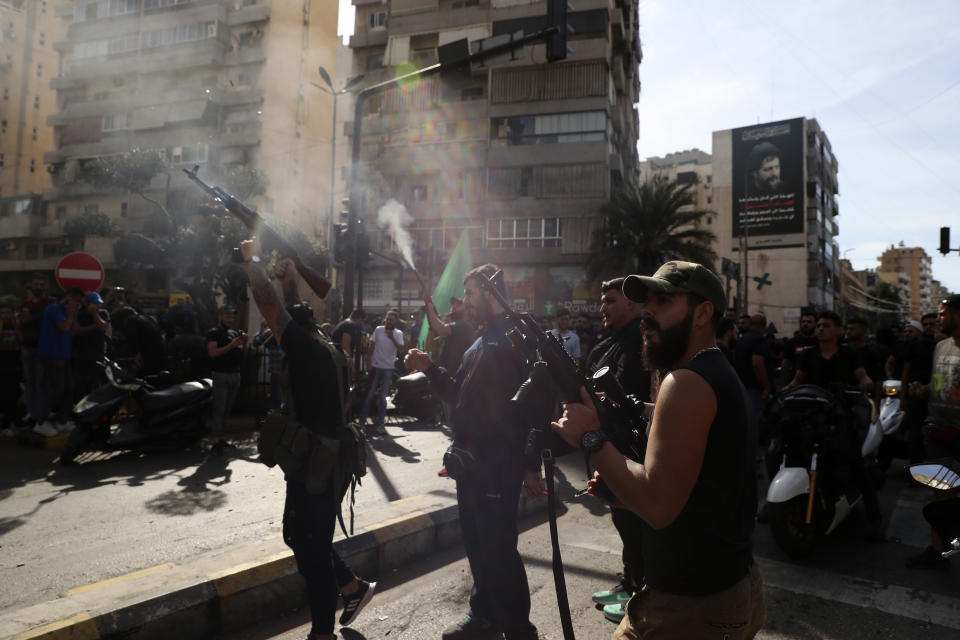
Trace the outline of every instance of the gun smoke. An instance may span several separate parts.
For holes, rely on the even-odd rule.
[[[402,256],[410,266],[415,268],[413,257],[413,239],[407,228],[413,219],[404,205],[394,199],[390,199],[380,208],[377,214],[377,224],[379,228],[386,229],[397,246]]]

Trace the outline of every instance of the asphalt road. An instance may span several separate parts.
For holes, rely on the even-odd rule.
[[[225,457],[207,456],[199,447],[116,454],[84,454],[80,464],[64,468],[56,463],[57,451],[21,447],[9,441],[0,441],[0,576],[0,613],[64,596],[70,589],[167,563],[179,563],[204,554],[263,539],[280,532],[285,487],[279,468],[269,469],[256,461],[255,440],[242,434],[232,437],[235,446]],[[436,476],[449,438],[436,427],[425,431],[411,424],[406,427],[390,426],[391,437],[371,439],[367,476],[356,493],[356,525],[378,521],[377,508],[385,503],[432,491],[454,491],[453,481]]]
[[[252,440],[237,440],[237,447],[224,458],[208,457],[199,450],[157,450],[146,453],[90,456],[76,467],[60,468],[55,463],[56,451],[33,450],[0,441],[0,612],[61,597],[70,589],[157,565],[180,561],[278,534],[284,486],[279,472],[257,464]],[[758,526],[755,537],[756,554],[767,585],[769,619],[764,638],[960,638],[960,595],[956,571],[920,572],[903,569],[903,559],[927,545],[927,531],[919,512],[930,491],[913,485],[903,475],[892,471],[881,495],[889,541],[873,546],[861,542],[862,515],[859,510],[804,563],[792,563],[776,548],[766,526]],[[456,548],[382,579],[382,590],[356,627],[366,638],[430,638],[463,613],[470,584],[465,562]],[[579,638],[608,638],[613,628],[591,606],[588,594],[613,582],[619,563],[619,543],[603,507],[590,500],[573,501],[571,495],[584,484],[582,464],[571,457],[561,460],[560,490],[569,504],[560,526],[568,586]],[[357,523],[377,522],[378,509],[385,503],[432,491],[454,491],[452,482],[435,475],[448,440],[441,431],[393,426],[389,438],[373,440],[369,474],[357,496]],[[521,545],[530,575],[536,623],[549,638],[560,638],[548,552],[547,528],[541,522],[527,522]],[[239,638],[305,637],[303,613],[268,624]]]
[[[901,571],[902,556],[912,551],[900,540],[862,548],[856,521],[823,545],[808,563],[790,563],[773,545],[767,527],[757,527],[757,557],[766,585],[767,622],[759,639],[893,639],[954,640],[960,636],[960,600],[956,587],[956,572],[925,573]],[[468,564],[459,549],[451,549],[407,569],[382,577],[377,594],[352,627],[337,631],[342,640],[421,640],[439,637],[441,629],[460,618],[466,610],[471,583]],[[616,627],[592,606],[589,594],[612,583],[615,572],[620,569],[620,545],[607,515],[594,502],[571,501],[558,522],[568,592],[577,640],[608,640]],[[519,545],[527,568],[532,598],[531,618],[543,638],[562,639],[550,560],[549,530],[544,517],[526,521]],[[309,612],[301,611],[241,632],[222,636],[218,640],[302,640],[309,632]],[[913,490],[901,483],[894,493],[904,500],[897,512],[912,502]],[[580,478],[578,471],[565,463],[568,477]]]

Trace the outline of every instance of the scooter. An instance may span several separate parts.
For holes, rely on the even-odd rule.
[[[769,525],[776,542],[791,558],[799,558],[809,554],[820,539],[834,531],[852,510],[861,497],[843,463],[846,435],[855,405],[861,411],[871,411],[870,423],[860,448],[866,468],[875,467],[875,457],[883,436],[879,419],[872,410],[872,404],[860,391],[842,390],[835,395],[824,389],[813,385],[800,385],[785,392],[777,398],[774,412],[779,430],[781,463],[767,491]]]
[[[882,385],[883,395],[879,410],[879,420],[883,437],[878,456],[879,466],[882,471],[888,470],[893,457],[908,458],[907,443],[905,438],[906,430],[904,425],[905,413],[903,409],[901,397],[902,384],[901,380],[885,380]]]
[[[171,383],[169,375],[161,374],[139,378],[126,370],[114,361],[106,360],[102,363],[107,382],[77,402],[73,409],[73,416],[77,426],[71,431],[60,457],[60,464],[71,464],[84,449],[95,448],[104,451],[129,450],[156,443],[188,445],[200,439],[205,432],[212,402],[212,380],[208,378],[180,383]]]
[[[940,491],[949,491],[960,488],[960,467],[955,460],[944,460],[930,461],[911,465],[908,469],[911,477],[917,482]],[[954,525],[952,529],[944,531],[937,529],[947,548],[941,555],[945,560],[960,553],[960,527]],[[960,522],[960,515],[953,509],[957,508],[957,501],[955,497],[948,507],[954,515],[952,519],[954,523]],[[925,517],[928,512],[924,510]]]

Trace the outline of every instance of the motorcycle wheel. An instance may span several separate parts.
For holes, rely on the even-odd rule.
[[[815,505],[812,521],[809,525],[805,523],[809,494],[804,494],[782,503],[767,503],[770,528],[777,545],[789,556],[795,560],[809,555],[814,548],[819,537],[818,510]]]
[[[80,454],[85,446],[91,440],[92,432],[85,425],[79,425],[71,431],[64,446],[59,458],[60,465],[69,465],[74,463],[76,456]]]

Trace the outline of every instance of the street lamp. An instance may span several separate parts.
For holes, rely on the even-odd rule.
[[[336,143],[337,121],[337,97],[354,89],[363,80],[364,75],[358,75],[348,78],[342,88],[338,90],[334,89],[330,75],[323,66],[319,66],[318,70],[321,77],[326,86],[311,81],[310,84],[333,97],[333,110],[331,142],[330,185],[328,235],[329,261],[331,268],[334,263],[334,222],[335,216],[334,207]],[[351,309],[346,309],[342,312],[350,313]]]

